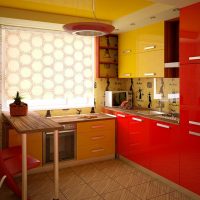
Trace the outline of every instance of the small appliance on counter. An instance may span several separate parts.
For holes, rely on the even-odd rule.
[[[122,103],[122,102],[127,101],[129,102],[132,98],[128,92],[129,91],[105,91],[105,106],[110,107],[120,107]]]

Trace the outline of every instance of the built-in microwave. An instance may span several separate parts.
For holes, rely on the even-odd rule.
[[[128,91],[105,91],[105,106],[110,107],[119,107],[123,101],[128,101]]]

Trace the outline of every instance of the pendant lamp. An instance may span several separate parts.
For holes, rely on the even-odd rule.
[[[110,33],[115,29],[114,26],[113,26],[109,24],[98,22],[76,22],[78,23],[73,23],[65,24],[63,27],[65,31],[75,35],[86,36],[100,36],[105,35]],[[92,11],[95,19],[97,20],[96,17],[95,13],[95,9],[94,0],[92,0]]]

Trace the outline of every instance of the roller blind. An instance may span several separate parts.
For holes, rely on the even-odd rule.
[[[2,83],[2,109],[7,110],[17,91],[24,97],[23,101],[29,104],[29,109],[34,110],[69,108],[73,108],[90,107],[94,106],[94,91],[93,87],[94,83],[94,39],[90,37],[86,37],[74,36],[62,31],[55,31],[13,27],[9,26],[1,26],[2,36]]]

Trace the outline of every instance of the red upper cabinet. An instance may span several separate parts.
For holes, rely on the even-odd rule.
[[[200,3],[198,3],[181,9],[180,14],[180,62],[181,64],[192,63],[200,63],[200,13],[199,15],[200,9]]]
[[[149,168],[150,159],[149,154],[149,119],[138,116],[131,115],[129,119],[129,131],[128,150],[128,158],[133,161],[145,167]]]
[[[156,173],[174,182],[179,183],[179,163],[180,141],[180,136],[179,125],[171,124],[164,122],[154,120],[150,120],[150,155],[149,153],[151,160],[150,165],[150,169]]]

